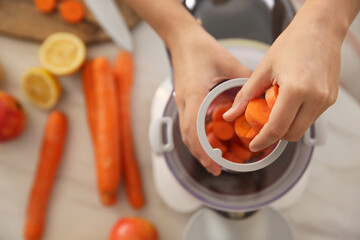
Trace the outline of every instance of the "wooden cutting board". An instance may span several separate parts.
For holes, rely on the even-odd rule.
[[[52,33],[62,31],[75,33],[87,43],[95,43],[109,40],[109,38],[96,21],[95,17],[91,13],[88,9],[84,20],[80,23],[72,25],[65,22],[61,17],[57,10],[49,14],[44,14],[38,11],[35,7],[32,0],[0,0],[0,34],[2,34],[29,40],[42,41]],[[130,28],[134,28],[141,19],[126,5],[120,0],[116,0],[121,11],[125,19],[127,24]]]

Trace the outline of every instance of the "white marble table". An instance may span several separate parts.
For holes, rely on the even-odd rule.
[[[151,99],[156,88],[169,74],[169,67],[162,42],[146,24],[142,23],[134,32],[136,70],[136,77],[132,99],[132,112],[136,150],[141,168],[147,200],[146,207],[139,211],[132,210],[128,204],[123,190],[119,191],[119,200],[116,206],[107,209],[99,203],[95,183],[94,162],[85,114],[81,83],[79,74],[59,79],[64,89],[62,97],[56,108],[65,112],[69,118],[70,129],[64,157],[61,164],[49,207],[46,230],[43,240],[95,240],[106,239],[112,225],[119,217],[131,215],[143,216],[154,222],[158,229],[162,240],[178,240],[190,215],[175,213],[162,202],[155,190],[152,176],[148,135]],[[360,239],[360,126],[360,109],[358,104],[341,88],[338,101],[327,113],[329,131],[327,145],[316,148],[311,166],[309,183],[304,194],[295,204],[283,212],[289,219],[293,227],[297,240],[307,239],[311,240]],[[20,88],[21,73],[27,68],[40,65],[37,59],[38,44],[0,36],[0,61],[4,69],[4,77],[1,89],[9,92],[19,98],[25,109],[28,119],[26,131],[21,137],[14,141],[0,144],[0,240],[21,240],[27,199],[37,163],[38,148],[41,141],[43,127],[48,113],[37,109],[25,100]],[[103,55],[112,60],[119,50],[112,42],[89,47],[89,57]]]

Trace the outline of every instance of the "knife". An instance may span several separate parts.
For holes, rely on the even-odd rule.
[[[88,7],[94,15],[102,27],[105,31],[116,44],[121,48],[123,48],[131,52],[133,51],[133,45],[132,41],[131,34],[119,9],[117,5],[114,0],[85,0],[85,2]]]

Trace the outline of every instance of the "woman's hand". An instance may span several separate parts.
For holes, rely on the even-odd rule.
[[[210,159],[202,148],[198,139],[196,125],[198,111],[203,100],[212,88],[223,80],[241,77],[250,77],[251,71],[245,67],[238,61],[222,46],[212,37],[201,28],[193,28],[191,33],[186,34],[173,48],[170,48],[174,70],[175,80],[175,99],[179,113],[180,128],[183,141],[192,153],[208,171],[215,175],[219,175],[221,171],[220,166]]]
[[[250,149],[254,152],[265,148],[280,139],[291,141],[297,141],[317,118],[330,106],[336,101],[338,91],[340,70],[341,47],[343,36],[327,26],[319,19],[314,19],[301,13],[298,17],[294,19],[287,29],[278,37],[269,50],[250,78],[237,95],[232,108],[224,116],[225,120],[233,121],[244,111],[248,102],[252,99],[262,94],[266,89],[275,84],[279,85],[279,95],[270,115],[268,122],[250,144]]]

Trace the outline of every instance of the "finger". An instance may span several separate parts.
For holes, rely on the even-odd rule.
[[[274,106],[272,110],[268,121],[261,130],[259,134],[252,140],[249,146],[250,150],[254,152],[258,151],[267,147],[282,138],[287,132],[295,118],[301,105],[303,101],[301,96],[299,94],[295,89],[289,88],[283,85],[279,87],[279,94]]]
[[[223,118],[227,121],[234,121],[238,117],[245,111],[246,107],[250,100],[261,95],[267,88],[271,85],[272,79],[269,73],[266,63],[262,63],[264,64],[260,64],[250,77],[248,81],[245,83],[236,96],[233,103],[232,107],[228,111],[223,114]]]
[[[207,171],[214,175],[215,176],[216,176],[220,175],[221,171],[221,166],[215,162],[213,160],[212,163],[207,169]]]

